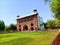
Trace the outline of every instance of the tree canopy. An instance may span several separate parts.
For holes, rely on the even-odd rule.
[[[5,27],[4,21],[0,20],[0,31],[4,31]]]
[[[54,14],[54,18],[59,19],[60,19],[60,0],[52,0],[50,4],[51,9]]]
[[[16,25],[12,24],[10,24],[9,29],[15,31],[16,29]]]
[[[55,20],[48,20],[47,23],[47,27],[54,27],[55,25]]]
[[[50,2],[50,7],[53,13],[54,13],[53,17],[56,19],[60,20],[60,0],[43,0],[46,2]]]
[[[48,20],[47,23],[47,27],[60,27],[60,20]]]

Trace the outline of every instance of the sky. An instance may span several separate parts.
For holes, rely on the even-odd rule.
[[[19,17],[24,17],[29,14],[33,13],[33,10],[36,9],[37,9],[37,10],[39,14],[39,16],[41,16],[42,17],[44,22],[46,22],[48,20],[52,20],[53,18],[52,14],[49,3],[45,3],[44,0],[0,0],[0,20],[3,20],[5,23],[5,25],[10,25],[11,23],[16,24],[17,15],[21,16]]]

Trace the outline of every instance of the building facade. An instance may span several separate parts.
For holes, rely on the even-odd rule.
[[[34,13],[28,16],[22,18],[18,18],[16,19],[17,21],[17,31],[37,31],[39,29],[43,29],[44,28],[42,19],[38,14],[35,9],[34,12]],[[41,23],[40,24],[40,22],[41,22]]]

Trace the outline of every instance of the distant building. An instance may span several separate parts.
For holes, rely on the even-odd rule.
[[[24,18],[19,18],[19,16],[18,14],[16,21],[17,19],[17,31],[32,31],[43,30],[44,28],[43,20],[42,17],[39,16],[36,9],[35,11],[34,9],[34,13],[29,15],[30,16],[22,17]]]

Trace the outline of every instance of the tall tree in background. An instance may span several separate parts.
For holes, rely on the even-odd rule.
[[[16,25],[14,24],[10,24],[9,29],[13,31],[16,31]]]
[[[6,32],[10,31],[9,26],[6,26],[5,24],[5,30]]]
[[[55,27],[60,27],[60,20],[55,20]]]
[[[4,31],[5,30],[5,26],[4,21],[1,21],[0,19],[0,31]]]
[[[55,19],[56,19],[60,20],[60,0],[52,0],[52,2],[50,4],[51,9],[54,14]]]
[[[46,25],[48,26],[46,27],[60,27],[60,20],[48,20]]]
[[[56,25],[55,21],[56,22],[55,20],[48,20],[47,23],[47,27],[55,27]]]
[[[52,11],[54,14],[54,16],[53,14],[54,18],[60,20],[60,0],[43,0],[46,2],[50,2],[50,6]]]

